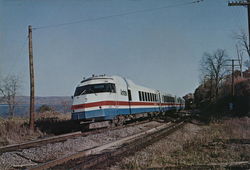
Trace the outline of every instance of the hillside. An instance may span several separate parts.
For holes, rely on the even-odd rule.
[[[55,96],[41,97],[37,96],[36,98],[35,96],[35,100],[36,104],[41,105],[45,104],[50,105],[59,105],[63,103],[71,104],[72,102],[72,100],[70,96]],[[17,99],[17,103],[20,104],[29,104],[30,98],[29,96],[17,96],[16,99]],[[4,102],[0,102],[0,104],[7,104]]]

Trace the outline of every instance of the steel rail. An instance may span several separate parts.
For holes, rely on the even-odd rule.
[[[177,124],[171,124],[170,122],[165,124],[137,134],[123,138],[121,139],[104,145],[81,151],[77,153],[57,159],[44,163],[38,165],[30,168],[30,169],[34,170],[38,170],[49,169],[55,167],[60,167],[65,168],[64,165],[67,166],[67,164],[74,164],[74,161],[76,161],[78,165],[82,160],[82,159],[90,157],[95,157],[91,159],[85,164],[80,166],[82,167],[80,168],[89,168],[96,165],[101,162],[107,160],[110,156],[114,156],[122,153],[128,150],[130,150],[136,147],[143,146],[142,143],[147,143],[154,140],[158,140],[159,139],[161,135],[172,132],[173,131],[178,127],[182,126],[185,122],[181,122]],[[112,148],[120,148],[116,150],[118,151],[114,151],[110,153],[102,153],[105,151]]]
[[[185,122],[179,122],[181,123],[171,125],[171,126],[165,129],[162,129],[152,134],[147,134],[147,135],[137,139],[136,140],[118,148],[115,150],[111,151],[107,151],[95,156],[81,164],[73,167],[72,169],[104,169],[110,167],[108,166],[114,163],[114,162],[118,162],[123,158],[132,154],[150,145],[171,134],[182,127],[183,127],[184,123]]]
[[[9,145],[1,147],[0,148],[0,153],[8,152],[13,151],[19,150],[22,149],[26,149],[28,148],[40,146],[49,143],[60,142],[66,140],[70,138],[81,136],[83,135],[81,131],[76,131],[78,132],[69,133],[61,135],[50,137],[43,139],[32,141],[22,143],[18,144]]]
[[[108,130],[112,130],[124,128],[124,126],[119,126],[117,127],[105,128],[101,128],[88,131],[84,132],[79,131],[71,133],[64,134],[46,138],[32,141],[22,143],[18,144],[14,144],[0,147],[0,154],[3,153],[7,152],[16,151],[24,149],[32,148],[33,147],[37,147],[48,144],[49,143],[53,143],[67,141],[65,140],[69,139],[82,136],[86,136],[92,134],[102,133],[104,131]],[[150,121],[146,120],[146,121],[142,121],[133,123],[126,125],[126,127],[134,126],[140,124],[142,124]]]

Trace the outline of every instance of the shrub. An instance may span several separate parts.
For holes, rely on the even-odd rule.
[[[41,113],[48,111],[53,111],[53,110],[50,106],[46,105],[43,105],[39,107],[37,111]]]

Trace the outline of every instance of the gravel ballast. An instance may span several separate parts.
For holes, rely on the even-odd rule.
[[[25,149],[21,151],[10,152],[4,153],[0,155],[0,169],[9,169],[16,166],[33,164],[46,162],[52,160],[81,151],[109,143],[128,136],[136,134],[141,132],[161,125],[161,123],[154,121],[146,123],[132,126],[125,127],[121,129],[117,129],[113,130],[109,129],[108,128],[106,132],[86,136],[84,137],[78,137],[73,139],[69,139],[63,142],[48,144],[41,147],[32,148],[28,149]]]

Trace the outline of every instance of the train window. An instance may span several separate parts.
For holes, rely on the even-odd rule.
[[[171,97],[171,102],[175,103],[173,102],[175,101],[174,97]]]
[[[128,97],[129,101],[133,101],[132,100],[131,90],[128,90]]]
[[[111,83],[110,84],[110,92],[112,93],[116,93],[116,89],[115,84]]]
[[[142,94],[142,101],[144,101],[145,100],[144,93],[145,92],[141,92]]]
[[[141,91],[137,92],[139,93],[139,101],[141,101],[142,100]]]
[[[94,84],[83,86],[77,87],[75,91],[74,96],[79,96],[84,94],[99,93],[108,92],[112,93],[116,93],[115,84],[110,83],[107,83],[103,84]]]
[[[174,97],[168,96],[166,96],[166,102],[172,102],[172,104],[175,100]]]

